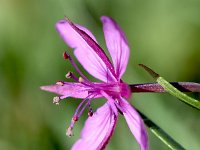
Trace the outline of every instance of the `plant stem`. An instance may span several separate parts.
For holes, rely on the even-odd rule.
[[[161,85],[155,82],[156,83],[151,83],[135,84],[130,84],[129,86],[131,90],[131,92],[136,93],[144,92],[142,93],[149,92],[154,92],[156,93],[167,92]],[[200,85],[199,83],[189,82],[169,82],[169,83],[182,92],[200,92]]]

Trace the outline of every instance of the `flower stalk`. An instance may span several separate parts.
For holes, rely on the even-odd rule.
[[[151,93],[149,92],[158,93],[168,92],[158,83],[144,83],[142,84],[129,84],[129,86],[131,90],[132,93]],[[200,92],[200,85],[199,83],[189,82],[169,82],[169,83],[180,91],[183,92]]]

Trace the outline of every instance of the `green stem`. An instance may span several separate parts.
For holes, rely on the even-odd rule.
[[[172,150],[185,150],[184,148],[171,137],[157,125],[142,113],[138,110],[137,110],[141,116],[143,120],[146,125],[155,136],[157,137]]]

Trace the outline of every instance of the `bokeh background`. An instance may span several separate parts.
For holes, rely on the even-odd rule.
[[[131,48],[131,54],[129,64],[126,72],[123,78],[127,83],[134,83],[153,82],[154,80],[142,69],[138,67],[139,62],[145,64],[159,73],[169,81],[183,81],[200,82],[200,11],[200,0],[87,0],[1,0],[0,3],[0,149],[3,150],[56,150],[70,149],[71,145],[77,140],[85,119],[87,118],[87,111],[76,125],[74,130],[75,136],[69,138],[65,136],[65,129],[69,124],[74,111],[80,100],[70,99],[65,100],[58,106],[52,104],[52,98],[56,95],[39,90],[39,86],[43,85],[52,84],[59,80],[65,80],[65,74],[69,71],[74,71],[70,64],[63,60],[62,54],[65,49],[73,53],[64,43],[55,30],[54,24],[60,19],[63,19],[65,15],[75,22],[83,25],[89,28],[96,36],[102,47],[106,49],[104,41],[101,23],[99,19],[101,15],[108,15],[115,19],[125,32]],[[145,114],[161,127],[171,136],[185,148],[191,150],[198,150],[200,147],[200,112],[179,101],[168,94],[133,94],[131,102],[134,106]],[[120,117],[114,134],[111,140],[107,147],[108,150],[119,150],[140,149],[128,128],[123,117]],[[149,131],[150,145],[150,149],[158,150],[167,150],[168,148]],[[101,100],[91,103],[95,109],[99,106],[106,100]],[[193,97],[199,98],[199,94],[192,94]]]

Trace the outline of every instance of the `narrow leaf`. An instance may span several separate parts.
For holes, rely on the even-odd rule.
[[[139,65],[144,68],[152,77],[156,79],[156,80],[164,89],[166,91],[172,95],[178,98],[182,101],[199,110],[200,110],[200,101],[197,100],[191,97],[190,97],[184,93],[179,90],[167,81],[162,77],[159,77],[161,76],[153,71],[153,70],[146,66],[142,64]]]
[[[157,125],[142,113],[138,110],[137,110],[141,116],[144,122],[151,132],[158,138],[167,146],[172,150],[185,150],[182,146],[171,137],[163,130]]]
[[[184,102],[200,110],[200,101],[197,100],[191,97],[190,97],[184,93],[180,91],[171,84],[168,82],[162,77],[158,77],[157,80],[158,83],[167,91],[172,95],[178,98]]]

